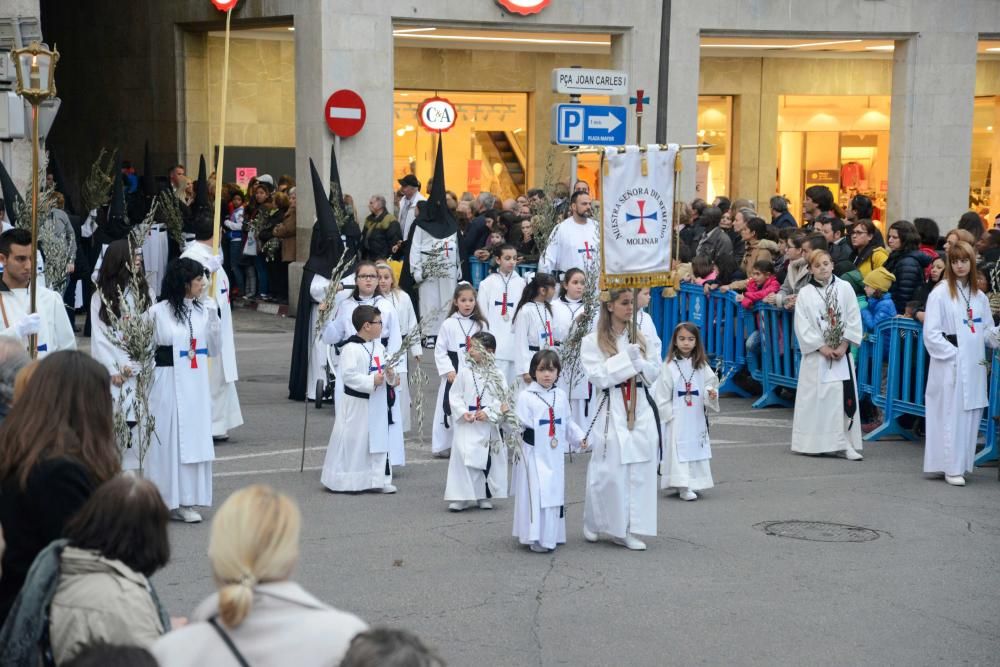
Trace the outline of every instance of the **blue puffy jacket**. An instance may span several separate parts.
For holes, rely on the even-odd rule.
[[[896,308],[891,294],[887,292],[880,297],[876,299],[872,297],[868,297],[866,307],[861,310],[861,314],[863,325],[863,330],[865,334],[873,332],[877,325],[883,321],[897,316]]]

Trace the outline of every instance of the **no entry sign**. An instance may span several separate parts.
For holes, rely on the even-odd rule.
[[[325,106],[325,121],[331,132],[340,137],[349,137],[358,133],[364,125],[366,118],[366,110],[363,100],[356,92],[346,89],[335,91],[328,99]]]
[[[550,0],[496,0],[499,5],[510,12],[525,16],[538,13],[550,4]]]

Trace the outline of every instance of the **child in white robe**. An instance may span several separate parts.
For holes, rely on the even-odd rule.
[[[381,343],[382,314],[375,306],[361,305],[355,308],[352,315],[352,324],[357,331],[342,347],[339,368],[342,383],[338,383],[336,400],[337,412],[324,463],[321,480],[328,489],[339,492],[352,492],[374,490],[389,494],[396,493],[397,489],[392,483],[392,474],[389,462],[389,412],[386,408],[389,400],[388,388],[398,382],[392,369],[385,366],[385,350]]]
[[[929,295],[925,310],[923,333],[924,345],[930,357],[929,373],[925,393],[926,415],[926,432],[923,471],[932,475],[943,475],[946,482],[953,486],[965,486],[965,474],[974,472],[975,451],[983,409],[988,406],[987,381],[987,368],[984,364],[986,346],[1000,347],[1000,329],[994,327],[988,298],[976,285],[976,253],[968,243],[960,241],[951,245],[945,259],[945,276]]]
[[[846,282],[833,276],[833,264],[830,254],[824,250],[813,250],[808,257],[808,265],[813,278],[797,295],[794,316],[794,328],[801,352],[798,386],[793,414],[792,451],[810,455],[837,453],[852,461],[862,461],[861,418],[857,411],[857,380],[849,344],[860,345],[862,338],[862,321],[854,289]],[[838,327],[843,328],[840,343],[833,347],[827,344],[828,334]],[[845,392],[849,392],[845,402]]]
[[[520,300],[526,285],[525,280],[516,272],[517,250],[512,244],[500,244],[493,248],[493,256],[496,260],[498,271],[487,276],[481,283],[478,290],[477,301],[489,324],[490,331],[496,339],[496,365],[510,385],[516,379],[515,362],[517,355],[517,346],[514,334],[513,319],[516,306]]]
[[[515,374],[522,379],[525,385],[532,383],[529,371],[531,361],[535,353],[541,350],[554,348],[558,345],[557,328],[555,314],[550,302],[555,294],[556,288],[555,278],[549,273],[536,273],[524,289],[514,313],[514,333],[516,347]]]
[[[378,262],[379,290],[392,304],[396,312],[401,339],[420,327],[410,295],[399,288],[391,265]],[[405,354],[395,368],[399,381],[397,392],[397,403],[402,421],[401,431],[405,434],[411,430],[411,395],[409,385],[408,360]],[[408,354],[412,356],[416,365],[421,362],[423,349],[419,336],[409,346]]]
[[[495,423],[500,412],[507,409],[489,386],[489,379],[468,364],[458,372],[450,391],[450,400],[453,422],[453,437],[444,500],[450,501],[449,510],[460,511],[477,504],[480,509],[493,509],[492,498],[507,498],[507,458],[505,448],[501,446],[493,450],[493,444],[501,439]],[[467,352],[470,359],[479,362],[479,346],[491,353],[496,353],[496,339],[490,332],[479,332],[472,336],[472,348]],[[505,382],[501,374],[498,381]]]
[[[560,342],[568,337],[572,328],[586,314],[582,299],[585,291],[586,274],[579,268],[571,268],[563,274],[560,297],[551,303],[560,330],[565,329]],[[560,386],[567,392],[574,420],[581,429],[586,430],[589,425],[589,416],[590,405],[588,399],[592,398],[593,388],[587,379],[578,358],[573,368],[567,365],[560,375]],[[592,333],[596,325],[596,312],[584,335]]]
[[[719,411],[718,392],[719,381],[708,362],[698,327],[690,322],[681,322],[675,328],[654,391],[660,420],[663,425],[661,455],[661,489],[677,489],[680,499],[691,501],[698,499],[697,491],[712,488],[714,484],[710,467],[711,452],[706,407]]]
[[[194,259],[180,258],[171,263],[166,272],[161,293],[162,300],[146,311],[154,326],[153,341],[156,346],[156,366],[149,399],[151,413],[155,420],[155,441],[146,454],[145,477],[155,483],[173,519],[191,523],[201,522],[202,516],[193,508],[212,505],[212,462],[215,457],[212,432],[211,391],[209,372],[209,358],[221,355],[221,322],[216,305],[200,298],[208,283],[204,267]]]
[[[581,362],[599,400],[590,434],[592,452],[588,466],[584,519],[584,538],[592,542],[605,538],[632,550],[645,550],[647,545],[634,535],[657,535],[657,474],[660,436],[658,420],[650,389],[660,370],[660,360],[639,331],[634,343],[628,339],[633,309],[632,289],[611,290],[602,306],[596,332],[588,335],[582,343]],[[628,429],[628,407],[635,389],[635,421],[632,429]]]
[[[432,455],[438,458],[449,458],[453,436],[450,391],[459,371],[464,367],[468,346],[473,335],[488,328],[488,324],[481,312],[476,301],[476,291],[469,283],[460,283],[455,290],[449,314],[442,324],[435,340],[434,357],[440,380],[435,407],[432,434]]]
[[[553,349],[536,352],[528,366],[532,381],[518,397],[515,411],[524,429],[522,440],[523,455],[514,465],[512,476],[512,494],[515,498],[513,536],[536,553],[547,553],[565,542],[565,455],[569,445],[587,448],[584,433],[571,418],[571,412],[565,392],[555,386],[561,366],[558,355]]]

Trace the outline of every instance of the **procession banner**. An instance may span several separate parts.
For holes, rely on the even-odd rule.
[[[679,147],[673,143],[664,149],[657,145],[650,145],[642,152],[638,146],[627,146],[622,153],[619,148],[609,147],[603,156],[602,183],[603,212],[600,228],[601,254],[601,289],[632,287],[648,287],[667,284],[670,278],[673,213],[675,160]]]

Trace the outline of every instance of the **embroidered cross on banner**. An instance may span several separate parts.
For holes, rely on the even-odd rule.
[[[591,254],[594,249],[590,247],[589,242],[585,241],[583,248],[577,250],[578,254],[584,255],[585,259],[589,260],[593,259],[592,254]]]
[[[197,355],[201,354],[207,356],[208,352],[207,348],[197,348],[197,339],[191,339],[191,344],[189,349],[180,351],[179,355],[182,357],[188,357],[190,360],[190,368],[195,369],[199,368],[197,361]]]

